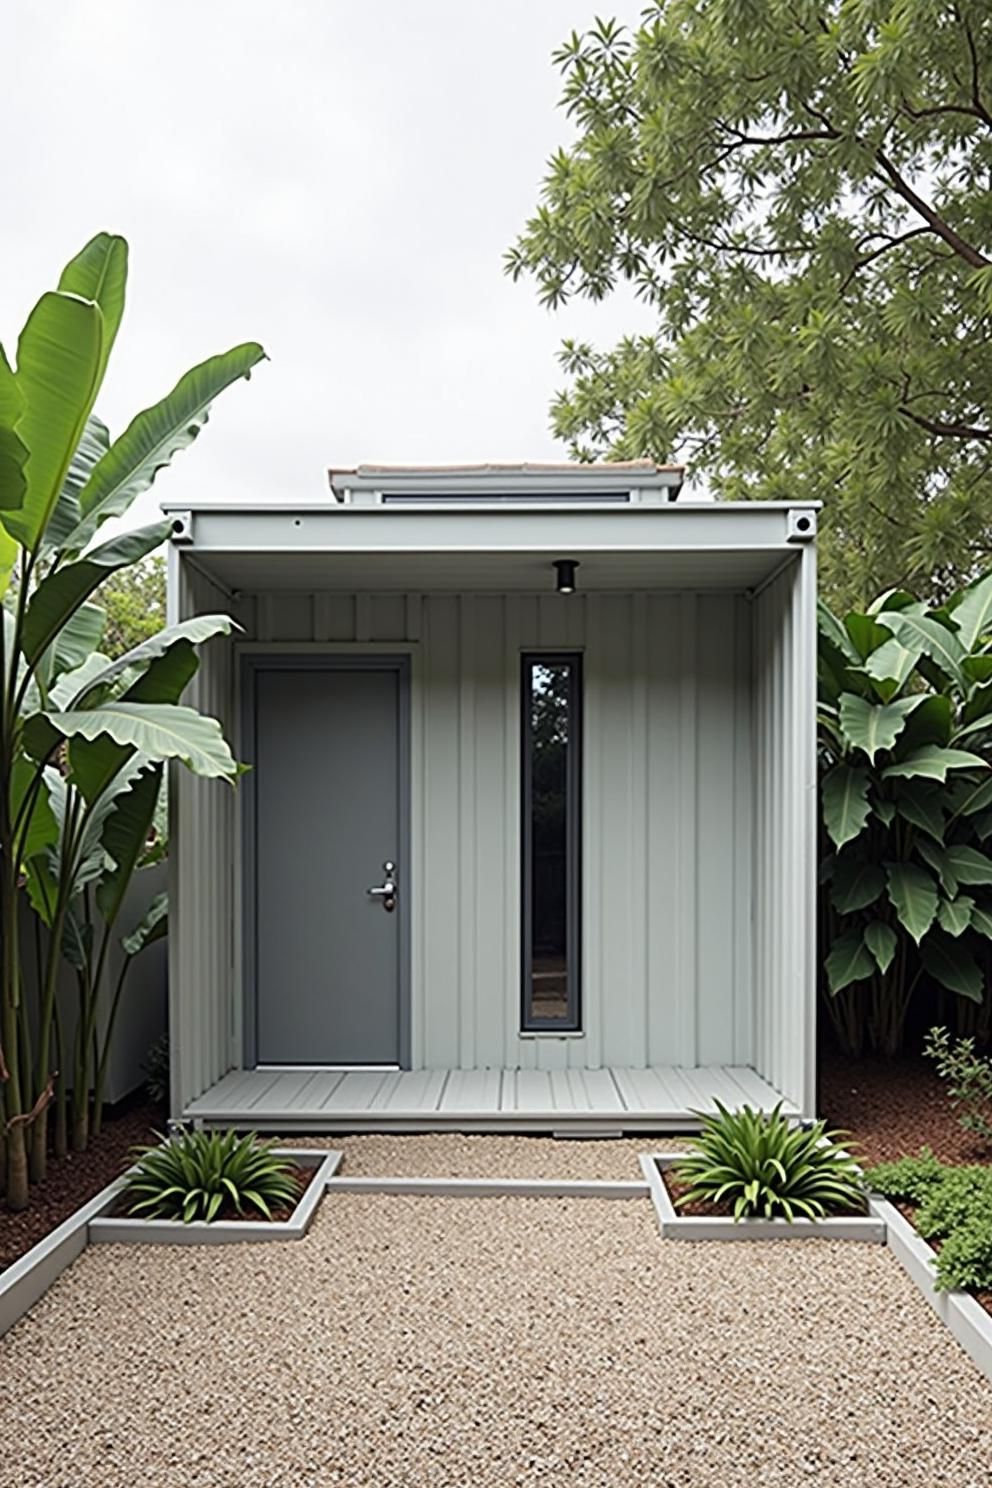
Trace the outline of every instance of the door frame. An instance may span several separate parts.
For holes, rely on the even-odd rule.
[[[392,672],[397,678],[398,745],[398,831],[397,858],[400,892],[398,898],[398,1046],[400,1070],[411,1068],[412,1016],[412,886],[411,882],[412,790],[411,650],[394,646],[383,648],[349,645],[346,649],[314,644],[245,643],[237,648],[239,755],[254,761],[256,733],[256,677],[263,670]],[[236,814],[240,837],[235,860],[242,880],[236,895],[235,953],[240,959],[240,1038],[234,1030],[234,1045],[245,1069],[258,1068],[257,1030],[258,1004],[255,896],[257,889],[256,783],[253,770],[243,777],[241,810]],[[292,1068],[383,1068],[375,1065],[300,1065]]]

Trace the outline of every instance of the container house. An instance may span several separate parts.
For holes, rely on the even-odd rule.
[[[221,719],[247,772],[236,790],[177,771],[172,782],[170,1005],[174,1117],[270,1130],[543,1130],[588,1133],[687,1128],[715,1100],[814,1112],[815,800],[815,506],[682,500],[680,469],[635,463],[408,468],[367,466],[331,473],[329,499],[315,504],[171,506],[170,620],[223,610],[241,629],[208,645],[190,691],[198,707]]]

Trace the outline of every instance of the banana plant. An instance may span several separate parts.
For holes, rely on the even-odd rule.
[[[910,998],[923,979],[972,1003],[983,1003],[992,925],[992,580],[989,573],[942,605],[929,607],[905,591],[888,591],[865,610],[839,618],[820,606],[818,657],[820,792],[825,845],[820,868],[827,1003],[846,1044],[856,1050],[866,1037],[880,1052],[893,1053],[900,1045]]]
[[[62,945],[81,877],[110,861],[124,876],[128,859],[120,843],[121,812],[145,776],[173,760],[200,775],[234,783],[238,770],[219,724],[178,701],[197,664],[197,645],[232,628],[227,616],[210,616],[164,630],[114,663],[98,652],[105,616],[96,599],[103,580],[153,551],[167,537],[168,523],[159,522],[100,541],[100,528],[109,518],[121,518],[173,457],[199,435],[216,395],[251,372],[265,354],[257,343],[245,343],[190,369],[163,400],[139,413],[115,440],[94,410],[125,307],[128,249],[124,238],[100,232],[66,266],[55,289],[42,294],[20,334],[13,360],[0,348],[0,732],[0,1064],[7,1205],[16,1210],[28,1204],[28,1129],[36,1176],[44,1169],[47,1112],[53,1086],[54,968],[45,972],[35,1021],[26,1018],[18,934],[19,904],[27,884],[35,904],[44,901],[56,953]],[[34,1021],[37,1045],[26,1058],[27,1030]]]

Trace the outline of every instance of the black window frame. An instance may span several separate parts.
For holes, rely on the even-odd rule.
[[[521,980],[520,1026],[521,1033],[574,1034],[582,1032],[582,825],[583,737],[583,654],[575,650],[529,650],[521,654],[520,698],[521,798]],[[549,664],[569,667],[568,701],[569,719],[566,790],[566,977],[568,1017],[564,1019],[536,1018],[531,1013],[533,951],[532,696],[534,667]]]

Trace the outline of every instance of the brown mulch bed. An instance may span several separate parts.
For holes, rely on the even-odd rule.
[[[16,1214],[0,1206],[0,1270],[10,1265],[67,1218],[80,1206],[119,1175],[126,1163],[132,1146],[153,1141],[155,1131],[164,1128],[164,1117],[159,1107],[143,1099],[126,1105],[105,1119],[101,1135],[86,1153],[71,1153],[61,1159],[50,1158],[45,1182],[32,1188],[30,1207]]]
[[[929,1062],[908,1056],[892,1060],[875,1059],[851,1060],[829,1050],[821,1061],[819,1085],[819,1109],[830,1125],[851,1133],[860,1160],[867,1165],[915,1154],[927,1145],[941,1161],[952,1163],[992,1162],[992,1150],[960,1127],[944,1088]]]

